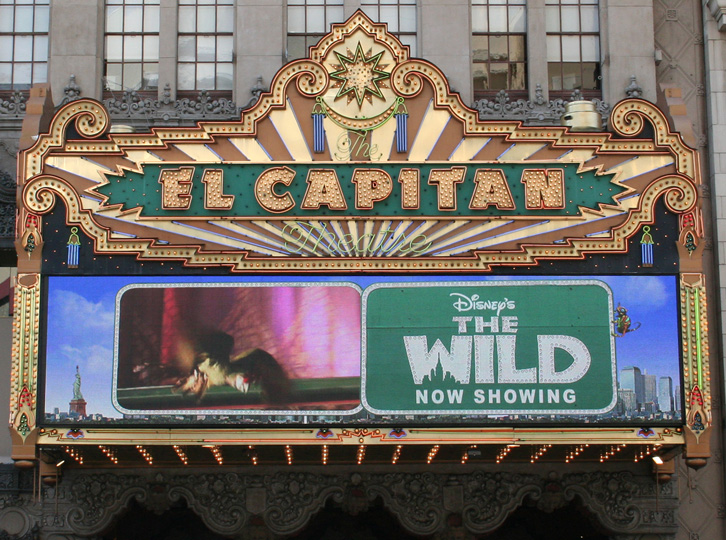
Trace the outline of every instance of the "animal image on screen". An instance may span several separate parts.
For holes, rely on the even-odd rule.
[[[342,411],[354,409],[360,405],[360,290],[352,284],[249,284],[240,285],[219,284],[191,285],[132,285],[121,290],[117,298],[116,404],[126,414],[141,411],[254,412],[319,410]]]

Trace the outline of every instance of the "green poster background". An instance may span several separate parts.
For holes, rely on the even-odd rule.
[[[363,301],[365,326],[364,330],[363,403],[371,412],[383,414],[603,414],[616,405],[616,373],[615,340],[611,333],[613,308],[612,293],[605,283],[595,280],[578,281],[409,283],[376,285],[366,290]],[[476,383],[473,345],[468,383],[463,383],[446,373],[439,362],[433,375],[416,385],[405,344],[404,336],[427,336],[427,352],[440,340],[447,352],[452,348],[452,336],[476,335],[475,316],[489,324],[498,311],[489,304],[506,303],[499,311],[499,335],[516,335],[515,369],[538,368],[536,383],[499,383],[498,350],[494,347],[494,384]],[[540,383],[537,336],[570,336],[582,342],[590,353],[591,361],[589,368],[579,380],[563,383]],[[555,351],[555,370],[560,373],[573,363],[573,356],[558,347]],[[517,317],[516,333],[503,333],[503,317]],[[472,317],[462,334],[454,317]],[[480,328],[480,335],[494,335],[490,328]]]

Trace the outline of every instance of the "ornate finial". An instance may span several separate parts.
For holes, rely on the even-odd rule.
[[[250,88],[250,91],[252,95],[251,99],[243,106],[242,105],[241,110],[247,109],[253,106],[258,100],[261,94],[270,90],[264,83],[262,76],[258,76],[255,85]]]
[[[255,85],[249,90],[254,98],[254,99],[258,99],[262,92],[268,91],[268,88],[264,84],[262,76],[258,76]]]
[[[198,93],[197,100],[200,103],[204,106],[205,105],[212,99],[210,95],[209,96],[209,91],[205,89],[206,90],[202,90]]]
[[[62,100],[59,105],[59,106],[81,98],[81,87],[77,84],[75,74],[70,75],[68,84],[63,89],[64,96]]]
[[[575,89],[572,93],[570,97],[570,101],[582,101],[584,98],[580,89]]]
[[[162,97],[161,102],[168,105],[172,102],[171,97],[171,88],[170,83],[167,82],[164,87],[163,91],[162,92]]]
[[[68,102],[76,100],[81,97],[81,87],[77,84],[75,75],[71,74],[69,78],[69,82],[64,88],[64,102]]]
[[[635,75],[631,75],[630,79],[630,83],[625,89],[625,93],[628,97],[633,98],[639,98],[643,96],[643,89],[638,85],[637,80]]]
[[[535,91],[535,95],[534,104],[537,105],[543,105],[546,103],[544,98],[542,86],[541,84],[537,83],[536,86]]]

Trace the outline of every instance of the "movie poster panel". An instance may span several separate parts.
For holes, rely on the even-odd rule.
[[[208,425],[355,424],[378,425],[404,422],[424,425],[514,423],[677,425],[682,417],[677,277],[673,276],[465,276],[379,276],[349,275],[307,277],[49,277],[45,282],[44,407],[46,424]]]
[[[267,414],[268,410],[288,411],[351,411],[360,407],[360,290],[353,284],[340,285],[320,283],[290,284],[256,284],[199,286],[180,284],[175,286],[131,285],[118,292],[116,319],[118,323],[115,392],[115,407],[129,414],[154,411],[214,414],[216,410],[244,411],[248,414]]]
[[[383,284],[370,287],[364,296],[365,328],[364,403],[367,409],[380,414],[414,414],[425,411],[441,414],[580,414],[597,415],[609,412],[617,402],[615,339],[611,321],[614,310],[611,290],[604,282],[592,280],[531,282],[468,282],[422,285]],[[385,381],[396,381],[397,392],[384,391]]]

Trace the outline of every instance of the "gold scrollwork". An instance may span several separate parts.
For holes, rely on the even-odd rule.
[[[655,140],[658,145],[670,147],[676,157],[678,172],[696,180],[698,177],[698,160],[696,152],[686,145],[679,134],[670,131],[668,120],[662,111],[647,101],[638,99],[628,99],[616,104],[610,115],[610,124],[615,132],[626,137],[634,137],[641,133],[645,126],[645,119],[651,124],[655,131]]]
[[[637,209],[631,210],[626,220],[619,226],[613,228],[610,237],[601,237],[595,239],[573,239],[562,245],[524,245],[521,251],[511,252],[477,252],[479,262],[487,268],[496,265],[519,265],[532,264],[541,259],[565,259],[582,258],[582,254],[588,252],[625,252],[627,248],[627,240],[645,223],[653,223],[655,216],[655,202],[663,195],[666,206],[675,213],[686,213],[695,206],[697,199],[697,188],[687,177],[679,175],[666,175],[652,182],[643,192]]]
[[[25,173],[21,181],[36,175],[42,171],[43,156],[52,148],[61,147],[64,143],[65,132],[71,122],[75,122],[76,131],[85,138],[93,138],[101,136],[109,128],[110,124],[108,113],[100,103],[91,99],[84,98],[71,102],[60,108],[55,115],[49,128],[49,136],[41,136],[33,147],[27,150],[24,155],[25,163]]]

